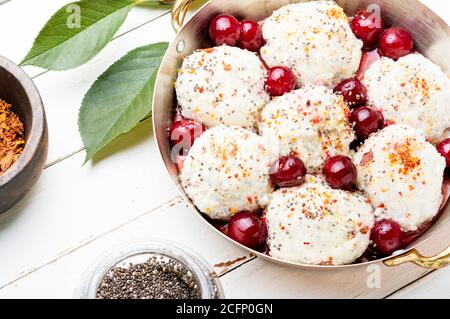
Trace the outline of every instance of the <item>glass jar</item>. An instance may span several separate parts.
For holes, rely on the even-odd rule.
[[[147,256],[159,256],[174,260],[182,265],[191,272],[197,282],[201,295],[201,299],[219,299],[224,298],[222,287],[217,275],[209,265],[200,257],[187,248],[173,243],[156,239],[145,239],[147,240],[134,241],[120,246],[109,252],[102,257],[95,263],[90,266],[83,276],[81,283],[75,294],[75,298],[86,299],[96,299],[97,291],[104,277],[112,268],[129,260],[136,260],[145,261]]]

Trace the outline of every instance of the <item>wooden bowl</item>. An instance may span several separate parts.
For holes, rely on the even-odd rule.
[[[18,66],[0,55],[0,99],[4,100],[8,103],[13,105],[13,109],[20,117],[24,124],[25,130],[25,145],[23,153],[15,163],[4,174],[0,175],[0,215],[19,202],[38,179],[42,171],[47,158],[48,148],[48,134],[45,113],[40,95],[36,87],[30,77]]]

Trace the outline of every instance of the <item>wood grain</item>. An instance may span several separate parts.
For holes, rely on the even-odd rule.
[[[44,101],[48,120],[50,139],[50,144],[48,162],[52,162],[81,148],[83,144],[78,131],[78,112],[84,95],[96,79],[113,63],[133,48],[156,42],[170,40],[174,33],[170,28],[170,15],[164,15],[153,22],[145,25],[138,29],[124,35],[111,42],[100,54],[87,64],[76,69],[64,72],[51,72],[39,77],[34,80],[41,94]],[[64,91],[64,95],[60,94]]]
[[[422,277],[415,281],[396,291],[392,294],[387,297],[390,299],[420,299],[424,298],[425,299],[431,298],[450,299],[450,268],[448,267],[446,268],[434,271],[423,277]]]
[[[14,280],[3,283],[0,292],[0,298],[28,297],[49,298],[71,298],[84,272],[90,264],[106,251],[124,242],[135,239],[155,237],[181,243],[195,251],[213,265],[229,260],[235,260],[245,255],[242,251],[230,244],[222,238],[205,227],[202,221],[192,214],[189,208],[178,197],[155,210],[151,210],[135,217],[130,221],[118,225],[96,236],[88,237],[77,245],[43,264],[31,269]],[[44,290],[41,285],[42,281],[47,284]],[[189,227],[179,227],[183,225],[189,225]],[[222,269],[218,266],[217,273]]]
[[[73,0],[40,0],[36,1],[24,0],[13,0],[3,4],[0,10],[0,21],[9,28],[0,28],[0,39],[6,43],[14,43],[14,45],[8,45],[2,46],[0,54],[6,56],[15,63],[19,63],[31,47],[37,33],[44,25],[51,15],[66,4],[73,2]],[[140,27],[165,13],[168,13],[169,9],[161,8],[149,10],[148,8],[137,7],[132,10],[124,23],[115,36],[116,38]],[[47,73],[43,69],[32,66],[26,66],[25,69],[29,75],[33,77]]]
[[[383,265],[357,268],[353,270],[331,271],[305,271],[279,266],[256,259],[239,268],[239,270],[231,272],[220,278],[229,298],[287,298],[383,298],[399,290],[410,282],[427,274],[431,270],[425,270],[409,263],[392,269]],[[430,254],[436,253],[446,247],[446,243],[450,242],[450,231],[446,230],[438,233],[432,241],[426,241],[419,249]],[[379,270],[380,286],[376,287],[373,283],[374,277]],[[447,290],[442,287],[443,294]]]

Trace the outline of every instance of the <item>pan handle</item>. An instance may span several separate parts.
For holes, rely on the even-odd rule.
[[[163,0],[161,1],[167,2],[171,2],[173,3],[172,12],[172,26],[176,33],[177,32],[181,29],[181,28],[184,22],[185,17],[187,12],[188,11],[191,4],[194,0],[179,0],[171,1]]]
[[[411,262],[423,268],[432,269],[437,269],[442,268],[450,264],[450,246],[445,249],[445,250],[438,254],[430,257],[426,257],[422,255],[415,249],[408,252],[391,258],[384,261],[384,265],[391,267],[397,266],[404,263]]]

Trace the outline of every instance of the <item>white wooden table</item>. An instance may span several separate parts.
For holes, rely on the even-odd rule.
[[[276,297],[295,298],[349,298],[450,297],[450,268],[430,272],[411,265],[404,265],[394,269],[380,266],[381,285],[377,288],[367,286],[367,278],[377,270],[364,268],[358,270],[333,272],[315,272],[281,267],[250,256],[210,230],[185,205],[170,182],[158,154],[151,131],[151,121],[147,120],[131,133],[122,137],[102,153],[102,160],[82,166],[85,155],[77,127],[77,114],[83,95],[98,76],[117,59],[135,47],[160,41],[170,41],[174,36],[170,23],[170,11],[135,8],[131,13],[113,41],[94,59],[86,65],[67,72],[48,72],[32,67],[24,68],[33,78],[42,96],[47,113],[50,137],[48,163],[38,183],[20,204],[0,218],[0,298],[71,298],[82,274],[95,257],[118,244],[131,239],[151,236],[165,238],[188,245],[206,259],[220,275],[226,296],[232,298]],[[73,0],[0,0],[0,53],[17,63],[24,57],[38,31],[55,11]],[[433,243],[426,243],[419,248],[430,255],[444,248],[450,241],[450,232],[438,233]],[[450,8],[447,0],[422,0],[450,22]]]

